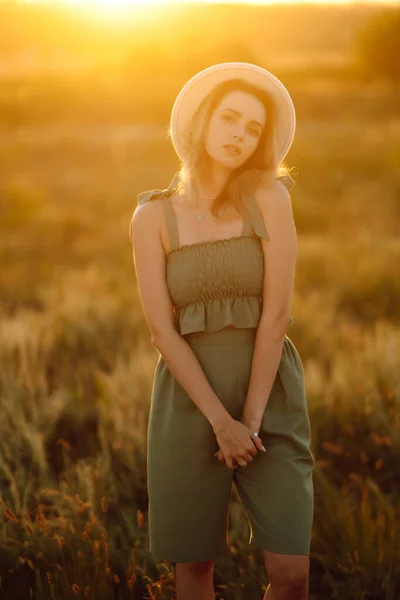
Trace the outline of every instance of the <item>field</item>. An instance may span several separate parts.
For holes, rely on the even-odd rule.
[[[185,81],[200,68],[225,60],[249,60],[271,69],[288,87],[297,110],[297,132],[287,162],[297,183],[291,192],[299,246],[290,335],[304,364],[315,465],[315,513],[311,554],[310,600],[397,600],[400,596],[400,369],[400,109],[397,86],[363,73],[353,47],[359,28],[378,11],[376,6],[235,8],[227,6],[181,8],[177,5],[140,23],[109,24],[65,10],[1,8],[0,47],[0,404],[2,432],[0,440],[0,600],[91,598],[173,599],[175,573],[171,563],[156,563],[147,549],[146,433],[152,380],[158,352],[152,347],[138,298],[128,228],[139,191],[167,187],[179,165],[166,132],[173,101]],[[216,599],[253,600],[261,598],[267,582],[260,549],[248,545],[249,526],[241,505],[235,497],[230,511],[230,555],[217,559],[215,573]],[[211,22],[214,35],[206,34]]]

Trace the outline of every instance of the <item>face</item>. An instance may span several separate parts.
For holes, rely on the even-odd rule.
[[[266,123],[266,112],[263,103],[252,94],[240,90],[236,90],[226,94],[211,116],[206,135],[205,142],[206,150],[211,158],[229,168],[236,169],[246,162],[256,149]],[[241,152],[237,153],[225,147],[231,144],[236,145]]]

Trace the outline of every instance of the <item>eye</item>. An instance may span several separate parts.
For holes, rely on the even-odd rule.
[[[224,120],[231,122],[229,121],[233,121],[233,118],[231,116],[227,115],[223,115],[223,117],[221,118],[226,119]]]
[[[258,136],[259,134],[258,130],[253,128],[250,128],[250,133],[251,131],[252,135],[254,135]]]

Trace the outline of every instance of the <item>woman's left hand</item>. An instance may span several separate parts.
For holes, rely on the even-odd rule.
[[[260,426],[258,424],[250,422],[249,420],[242,416],[239,421],[248,427],[252,435],[256,432],[259,433]],[[256,437],[252,439],[258,450],[263,451],[263,445],[262,441],[260,437]],[[224,463],[225,461],[223,453],[220,448],[214,455],[220,463]],[[235,470],[239,465],[236,464],[234,467]]]

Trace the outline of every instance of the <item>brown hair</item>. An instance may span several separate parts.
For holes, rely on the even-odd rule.
[[[216,218],[222,214],[231,214],[232,206],[236,214],[243,216],[246,211],[242,198],[247,196],[258,188],[260,184],[272,182],[277,176],[288,174],[289,170],[282,160],[278,165],[276,145],[275,122],[276,106],[269,94],[253,85],[239,79],[232,79],[216,86],[201,103],[187,129],[184,141],[185,146],[188,150],[178,172],[179,180],[176,190],[184,190],[190,200],[193,187],[199,188],[207,172],[208,155],[205,148],[205,134],[212,114],[220,104],[225,95],[230,91],[239,90],[255,95],[264,105],[267,117],[266,125],[260,137],[258,145],[255,151],[243,165],[232,171],[220,194],[214,200],[211,206],[211,212]],[[171,129],[167,135],[171,136]]]

